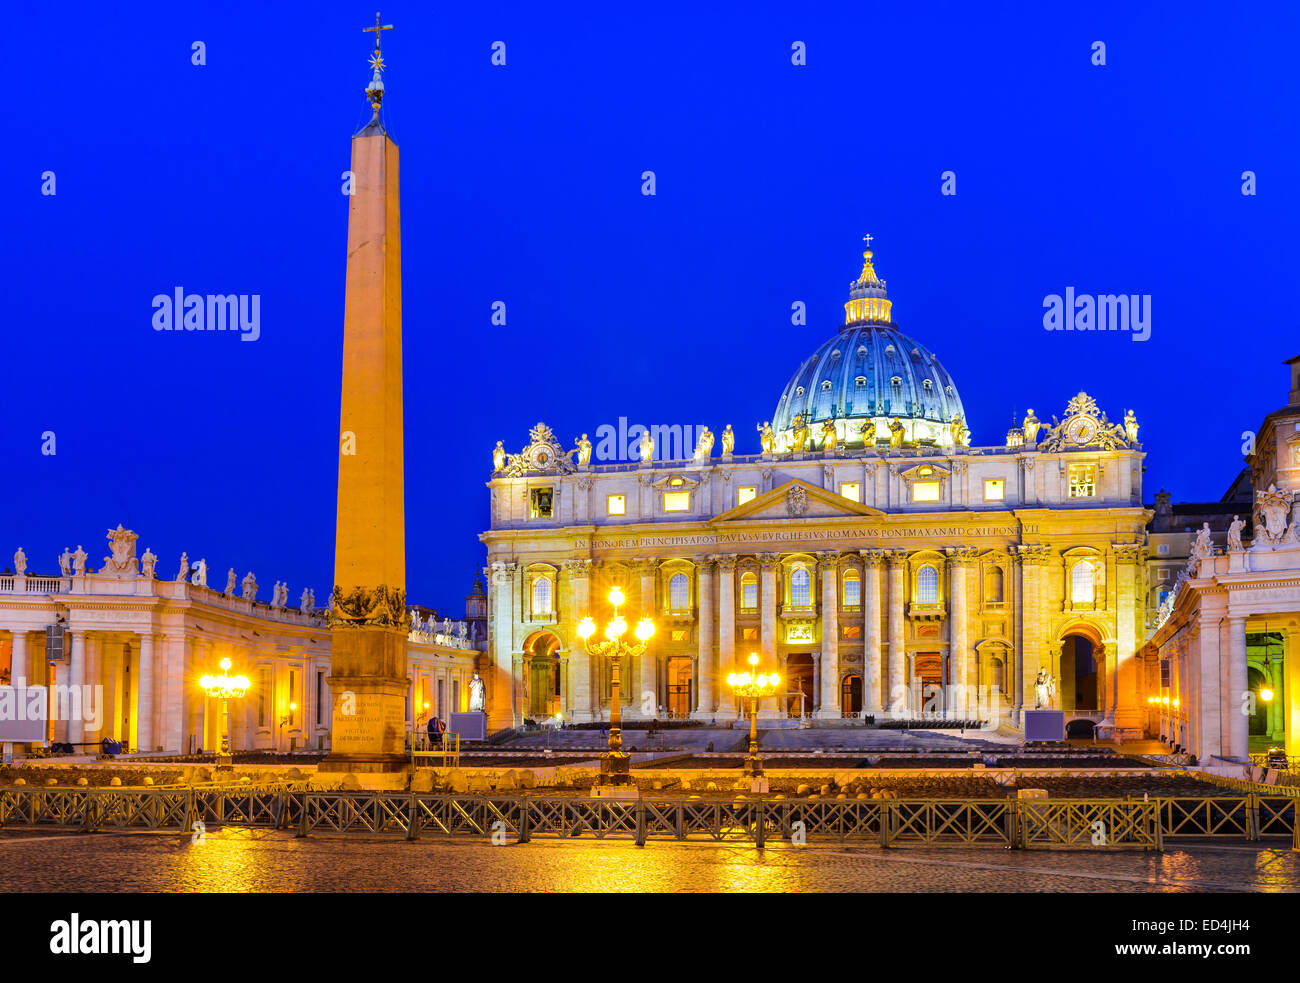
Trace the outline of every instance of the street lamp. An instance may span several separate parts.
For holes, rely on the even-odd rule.
[[[229,700],[243,697],[251,685],[248,677],[241,675],[232,677],[228,674],[232,664],[230,658],[223,658],[219,664],[223,672],[220,676],[204,675],[200,681],[200,685],[210,698],[221,699],[221,713],[220,718],[222,725],[220,740],[220,750],[217,756],[218,767],[229,767],[233,761],[230,744]]]
[[[614,610],[612,618],[603,629],[604,641],[592,641],[597,631],[595,620],[589,614],[580,621],[577,632],[589,654],[609,657],[611,666],[611,688],[612,694],[608,751],[601,756],[601,776],[591,792],[594,797],[636,798],[640,795],[630,776],[630,756],[622,750],[621,720],[620,669],[622,659],[643,654],[650,638],[654,635],[655,627],[650,618],[644,616],[637,624],[634,632],[637,642],[624,640],[629,627],[617,609],[627,600],[621,588],[615,586],[609,591],[608,599]]]
[[[751,653],[747,659],[751,668],[749,672],[729,674],[727,681],[737,696],[749,702],[751,722],[748,751],[743,773],[756,784],[761,782],[765,785],[761,758],[758,752],[757,719],[759,701],[765,697],[774,695],[781,680],[776,673],[764,674],[755,672],[759,659],[757,655]]]

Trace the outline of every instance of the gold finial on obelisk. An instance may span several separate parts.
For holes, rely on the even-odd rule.
[[[385,66],[382,58],[381,47],[382,30],[393,29],[393,25],[382,25],[379,12],[377,12],[375,26],[363,29],[363,33],[375,32],[376,36],[375,50],[370,59],[370,64],[373,70],[372,80],[365,91],[374,111],[374,117],[377,119],[385,89],[382,79],[382,72]]]

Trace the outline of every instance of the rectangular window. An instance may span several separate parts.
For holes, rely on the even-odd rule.
[[[1096,465],[1070,465],[1068,472],[1068,497],[1073,498],[1093,497],[1096,493]]]
[[[855,502],[861,502],[861,488],[860,483],[854,482],[846,482],[840,484],[840,495]]]
[[[1158,544],[1157,551],[1158,555],[1169,555],[1169,544]]]
[[[861,626],[851,625],[846,625],[842,627],[842,637],[846,639],[859,639],[861,636]]]
[[[984,484],[984,501],[1003,501],[1005,497],[1005,487],[1003,479],[985,479]]]
[[[690,510],[690,492],[686,491],[664,492],[664,512],[685,512]]]
[[[859,607],[861,602],[861,581],[856,576],[845,579],[843,587],[843,607],[847,609],[855,609]]]
[[[1168,581],[1169,572],[1168,570],[1163,568],[1158,571],[1158,581]]]
[[[741,587],[741,610],[749,612],[756,611],[758,606],[758,585],[755,579],[750,581],[743,581]]]
[[[614,516],[622,516],[626,514],[626,500],[624,495],[607,495],[607,515]]]
[[[759,636],[759,630],[756,628],[742,628],[742,639],[747,641],[750,640],[757,640]]]
[[[671,640],[677,642],[688,641],[688,630],[682,629],[675,629],[671,631]]]
[[[530,518],[543,518],[548,519],[553,517],[553,489],[549,487],[530,489]]]
[[[911,484],[913,502],[938,502],[940,497],[940,483],[936,481],[918,481]]]
[[[756,498],[757,491],[756,486],[742,486],[738,488],[737,497],[737,505],[742,505]]]

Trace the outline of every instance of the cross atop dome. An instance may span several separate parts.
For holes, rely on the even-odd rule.
[[[863,266],[860,276],[850,287],[850,300],[845,304],[846,324],[865,322],[887,324],[891,323],[890,314],[892,304],[887,298],[885,282],[876,275],[872,261],[874,252],[869,248],[863,251]],[[863,241],[869,244],[874,237],[868,234],[863,236]]]

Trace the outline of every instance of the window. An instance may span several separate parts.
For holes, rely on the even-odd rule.
[[[936,481],[916,481],[911,484],[912,502],[938,502],[940,497],[940,483]]]
[[[801,564],[794,567],[790,575],[790,594],[792,607],[807,607],[811,605],[810,573],[807,567]]]
[[[985,479],[984,484],[984,501],[1003,501],[1005,496],[1005,487],[1003,479]]]
[[[675,629],[671,631],[671,640],[675,642],[689,641],[689,631],[685,629]]]
[[[742,612],[752,612],[758,609],[758,585],[756,575],[750,571],[741,575],[740,583],[741,593],[740,604]]]
[[[542,576],[533,581],[531,604],[533,617],[548,616],[552,613],[552,584],[550,576]]]
[[[858,376],[855,380],[855,385],[857,389],[865,389],[867,384],[867,380],[865,376]]]
[[[938,600],[938,573],[935,567],[928,565],[919,568],[917,579],[917,602],[923,604],[936,604]]]
[[[737,497],[737,505],[742,505],[755,499],[757,494],[756,486],[742,486],[738,488]]]
[[[1000,567],[993,567],[986,571],[984,582],[984,596],[986,602],[999,603],[1003,601],[1004,576]]]
[[[549,487],[530,489],[530,518],[553,518],[553,489]]]
[[[750,641],[751,640],[757,640],[759,636],[759,630],[756,628],[742,628],[742,640]]]
[[[1158,555],[1169,555],[1169,544],[1158,544],[1157,551]]]
[[[861,626],[853,625],[846,625],[842,627],[842,638],[849,639],[857,639],[861,638]]]
[[[607,514],[611,516],[622,516],[626,514],[626,500],[624,495],[607,495]]]
[[[1070,465],[1068,472],[1068,496],[1072,498],[1091,497],[1096,495],[1096,465]]]
[[[673,491],[664,493],[664,512],[685,512],[690,510],[690,491]]]
[[[1158,570],[1158,581],[1168,581],[1169,573],[1168,569],[1162,568]]]
[[[860,606],[861,600],[861,583],[860,576],[856,570],[850,570],[845,573],[844,577],[842,606],[846,609],[854,609]]]
[[[821,385],[822,391],[830,392],[832,388],[832,384],[830,380],[824,380]]]
[[[840,495],[855,502],[861,502],[861,488],[860,483],[854,482],[846,482],[840,484]]]
[[[689,610],[690,603],[689,592],[689,577],[684,573],[676,573],[669,578],[669,608],[673,611],[684,611]]]
[[[324,681],[325,673],[319,670],[316,674],[315,697],[316,724],[321,725],[323,721],[323,711]]]
[[[1094,602],[1094,572],[1092,564],[1087,561],[1079,561],[1073,566],[1071,577],[1071,595],[1072,603],[1079,604],[1090,604]]]

